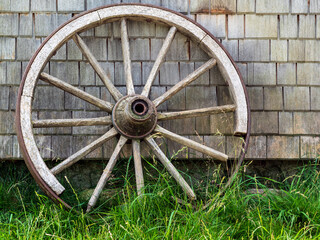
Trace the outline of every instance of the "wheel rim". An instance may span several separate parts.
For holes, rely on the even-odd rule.
[[[94,149],[118,134],[121,136],[106,168],[110,173],[116,162],[120,150],[126,143],[128,138],[132,138],[132,147],[135,166],[138,195],[142,193],[143,185],[143,177],[140,152],[140,140],[144,140],[191,199],[196,199],[193,191],[166,157],[149,134],[158,133],[167,138],[197,150],[224,162],[229,158],[224,154],[175,134],[157,125],[157,121],[193,116],[201,116],[218,112],[236,111],[236,124],[234,133],[244,137],[243,150],[229,180],[225,186],[229,186],[233,178],[238,171],[243,160],[249,142],[250,128],[250,113],[247,93],[239,71],[232,59],[219,42],[201,26],[182,15],[169,10],[148,5],[136,4],[126,4],[122,5],[112,5],[99,8],[86,12],[72,19],[60,27],[45,40],[31,59],[23,77],[18,96],[16,121],[18,138],[27,166],[36,180],[49,197],[70,208],[59,196],[65,189],[54,176],[80,159]],[[41,72],[54,53],[72,38],[86,57],[113,97],[116,101],[115,107],[109,102],[103,101],[78,91],[71,86],[63,84],[60,80]],[[36,145],[33,135],[32,127],[55,126],[74,126],[75,122],[84,126],[95,125],[115,125],[109,131],[86,148],[77,152],[50,170],[45,164]],[[142,17],[146,19],[151,18],[156,21],[166,22],[171,27],[155,61],[154,66],[145,85],[141,95],[136,95],[133,84],[128,33],[127,32],[127,18]],[[104,117],[97,119],[71,121],[58,121],[48,122],[31,120],[32,106],[32,100],[38,78],[65,91],[69,92],[107,112],[112,113],[111,117]],[[168,114],[158,113],[156,108],[198,77],[218,63],[220,71],[230,86],[231,93],[237,105],[214,107],[189,111],[172,112]],[[164,94],[152,101],[148,99],[152,84],[177,31],[186,35],[201,45],[207,52],[211,59],[183,80],[184,84],[176,84]],[[126,81],[127,95],[123,96],[114,86],[79,35],[81,31],[100,25],[105,21],[113,21],[115,17],[120,20],[124,68]],[[110,174],[102,174],[97,186],[88,204],[88,211],[94,206]],[[131,121],[127,120],[123,123],[117,122],[124,117],[134,120],[131,129],[139,126],[137,117],[141,117],[144,122],[141,129],[146,130],[142,133],[123,128]],[[120,115],[119,107],[124,101],[126,106],[133,107],[134,119],[130,114]]]

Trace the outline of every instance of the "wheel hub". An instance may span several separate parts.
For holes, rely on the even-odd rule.
[[[154,129],[157,123],[157,112],[155,107],[153,103],[147,98],[140,95],[129,95],[120,99],[116,104],[113,109],[112,114],[112,118],[113,124],[119,133],[129,138],[139,139],[144,137],[151,133]]]

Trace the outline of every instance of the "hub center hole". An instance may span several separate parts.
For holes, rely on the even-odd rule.
[[[135,110],[137,113],[141,113],[144,112],[144,105],[139,103],[135,105]]]
[[[148,110],[148,106],[147,103],[141,100],[138,100],[134,101],[132,105],[132,109],[134,113],[140,116],[142,116],[146,114]]]

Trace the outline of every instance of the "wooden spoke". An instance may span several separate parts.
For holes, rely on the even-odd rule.
[[[37,120],[33,120],[33,127],[35,128],[39,128],[60,127],[67,127],[86,126],[109,125],[113,124],[110,116],[105,116],[107,117],[88,118],[70,119],[49,119]]]
[[[140,142],[140,140],[133,140],[132,143],[133,150],[133,154],[135,170],[136,179],[137,191],[138,195],[140,195],[143,193],[144,183],[143,171],[141,159]]]
[[[102,136],[94,141],[90,144],[85,147],[72,155],[50,170],[54,175],[58,174],[59,173],[65,169],[69,167],[75,163],[94,150],[110,139],[118,134],[118,133],[115,128],[112,128],[106,133]]]
[[[150,137],[144,139],[149,146],[154,152],[157,157],[165,167],[168,171],[175,179],[182,188],[185,191],[189,198],[193,200],[196,199],[195,193],[193,191],[186,181],[183,178],[178,171],[161,150],[155,141]]]
[[[169,49],[174,38],[175,34],[177,30],[175,26],[171,27],[168,33],[160,51],[159,52],[152,69],[150,73],[144,88],[141,95],[147,97],[148,97],[151,87],[156,76],[160,68],[161,64],[162,64],[167,53]]]
[[[215,159],[225,162],[228,160],[228,156],[225,154],[213,149],[194,141],[181,136],[177,134],[171,132],[157,125],[154,131],[159,133],[165,137],[166,137],[174,141],[191,148],[197,151],[201,152],[214,158]]]
[[[100,65],[97,60],[93,55],[88,47],[82,39],[78,34],[75,34],[73,38],[74,41],[77,45],[83,54],[88,60],[91,65],[96,72],[107,88],[115,100],[117,101],[123,96],[119,91],[113,84],[105,72]]]
[[[191,110],[182,111],[176,112],[172,112],[158,113],[157,116],[158,121],[168,120],[177,119],[188,118],[204,116],[220,113],[232,112],[236,110],[236,106],[234,105],[223,105],[225,106],[220,106]]]
[[[130,50],[128,34],[127,29],[126,19],[124,18],[122,19],[121,20],[121,36],[122,50],[123,56],[124,70],[126,82],[127,91],[127,95],[130,95],[135,94],[133,82],[132,77],[131,63],[130,54]]]
[[[110,103],[106,101],[102,100],[87,93],[61,80],[46,73],[41,73],[39,77],[39,79],[40,79],[53,85],[77,97],[98,107],[99,108],[108,112],[112,112],[113,104]]]
[[[101,176],[93,193],[89,201],[87,208],[87,212],[89,212],[90,211],[92,207],[94,207],[107,181],[110,176],[113,169],[115,165],[120,151],[124,145],[127,141],[127,140],[128,139],[123,136],[121,136],[112,154],[108,163]]]
[[[216,61],[215,59],[211,59],[208,61],[193,72],[190,74],[184,79],[175,85],[162,95],[153,101],[153,102],[157,108],[161,103],[162,103],[170,98],[182,89],[198,78],[198,77],[211,68],[215,65],[216,65]]]

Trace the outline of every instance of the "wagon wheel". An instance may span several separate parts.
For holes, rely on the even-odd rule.
[[[209,116],[220,113],[233,112],[234,116],[234,135],[244,138],[243,150],[240,154],[239,159],[232,176],[238,171],[244,156],[248,143],[250,127],[250,113],[246,90],[237,67],[229,55],[218,41],[211,34],[198,24],[181,14],[166,9],[148,5],[130,4],[106,6],[88,11],[76,16],[61,26],[44,41],[30,61],[24,74],[18,95],[16,120],[18,139],[28,168],[37,182],[50,198],[69,207],[71,207],[59,197],[66,189],[55,176],[60,173],[112,138],[119,137],[117,144],[88,203],[87,211],[94,207],[116,163],[119,153],[128,140],[132,141],[132,146],[138,194],[141,194],[144,184],[141,157],[140,143],[145,142],[186,193],[191,200],[196,198],[195,193],[162,151],[153,138],[155,133],[220,161],[227,162],[229,156],[224,153],[180,135],[172,132],[159,125],[161,121]],[[115,104],[96,97],[44,71],[45,66],[56,52],[69,41],[75,43],[101,80],[114,99]],[[74,153],[50,169],[41,155],[35,140],[34,129],[41,128],[87,126],[99,126],[97,125],[111,126],[108,131],[85,147]],[[154,99],[150,98],[150,90],[175,36],[177,32],[186,36],[200,46],[209,55],[209,60],[192,72],[161,95]],[[153,22],[157,24],[164,24],[170,28],[156,57],[148,78],[141,92],[136,92],[133,83],[129,41],[127,24],[129,20]],[[159,106],[196,80],[201,75],[216,65],[227,84],[234,104],[170,112],[159,112]],[[120,31],[126,89],[126,93],[122,94],[115,86],[83,39],[80,33],[89,29],[108,23],[116,21],[120,23]],[[99,108],[106,115],[98,118],[38,119],[32,119],[33,104],[36,88],[40,83],[51,85],[75,96]]]

